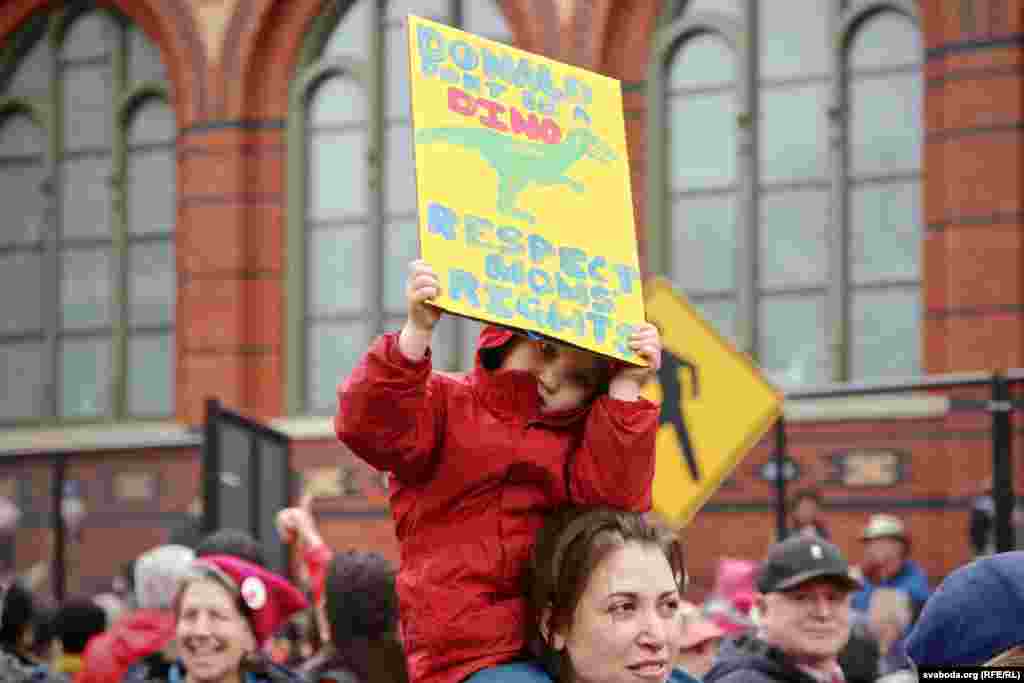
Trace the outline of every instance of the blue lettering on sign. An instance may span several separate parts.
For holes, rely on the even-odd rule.
[[[480,283],[472,273],[456,268],[451,268],[448,274],[448,291],[450,298],[454,301],[461,301],[464,297],[474,309],[481,307],[478,291]]]
[[[435,202],[431,202],[428,207],[428,233],[441,235],[447,240],[455,240],[455,226],[458,222],[458,216],[450,208]]]
[[[497,237],[502,242],[501,253],[512,255],[521,253],[525,251],[525,247],[522,243],[522,232],[513,226],[503,225],[497,229]]]
[[[592,312],[586,314],[586,318],[590,321],[594,337],[598,344],[604,344],[607,335],[607,331],[611,321],[607,316]]]
[[[535,264],[543,262],[547,257],[555,253],[553,244],[540,235],[530,234],[527,239],[527,244],[530,260]]]
[[[628,346],[629,338],[636,329],[633,325],[626,323],[620,323],[616,328],[616,334],[615,347],[618,353],[627,357],[636,355],[634,351]]]
[[[547,321],[550,329],[561,334],[567,328],[572,330],[576,336],[580,337],[584,336],[585,332],[584,317],[582,311],[576,310],[569,313],[568,316],[563,315],[559,309],[558,303],[554,301],[550,303]]]
[[[487,255],[485,259],[485,271],[487,275],[491,279],[516,285],[521,285],[525,279],[523,260],[511,260],[507,264],[501,254],[492,253]]]
[[[493,230],[493,223],[489,220],[475,215],[467,214],[464,219],[465,238],[466,242],[469,246],[491,249],[496,247],[492,244],[484,240],[484,235]]]
[[[508,305],[507,301],[515,295],[514,290],[489,282],[486,285],[488,296],[487,312],[498,317],[505,319],[511,319],[515,317],[516,311]]]
[[[586,278],[587,274],[583,267],[586,262],[587,256],[583,250],[575,247],[561,247],[558,251],[561,271],[567,275],[574,278]]]
[[[519,315],[545,329],[548,327],[544,319],[542,307],[540,300],[535,297],[520,297],[517,302],[517,311]]]
[[[549,294],[553,292],[554,288],[551,281],[551,276],[544,270],[537,268],[531,268],[528,273],[527,277],[530,288],[536,295],[541,296]]]

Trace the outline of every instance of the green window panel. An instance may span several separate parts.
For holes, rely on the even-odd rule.
[[[173,248],[175,216],[175,120],[167,98],[166,71],[155,45],[123,15],[87,2],[53,3],[48,10],[29,17],[6,42],[0,56],[0,197],[8,217],[0,228],[0,277],[23,294],[0,300],[0,364],[9,390],[0,397],[0,425],[165,418],[173,412],[175,266]]]
[[[920,17],[915,3],[896,0],[889,6],[813,2],[795,14],[790,0],[698,0],[680,4],[675,16],[665,16],[653,42],[648,135],[651,246],[657,269],[669,275],[720,331],[744,344],[785,389],[827,381],[840,381],[920,373],[920,291],[922,96]],[[893,359],[883,357],[891,346]]]
[[[294,414],[333,414],[337,384],[354,366],[376,334],[399,329],[404,320],[407,265],[418,253],[415,182],[408,84],[408,52],[404,17],[412,13],[505,41],[509,36],[497,4],[489,0],[392,0],[386,3],[360,0],[332,5],[309,31],[292,89],[289,135],[287,369],[288,411]],[[432,352],[435,366],[444,370],[471,365],[476,325],[446,315],[436,330]]]

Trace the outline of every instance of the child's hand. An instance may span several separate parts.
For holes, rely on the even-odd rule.
[[[442,310],[427,303],[429,299],[436,297],[441,291],[438,277],[432,268],[422,260],[414,260],[409,265],[409,277],[407,281],[406,294],[408,305],[408,317],[399,337],[399,348],[404,356],[415,363],[422,360],[430,345],[433,330],[442,315]]]
[[[658,330],[654,325],[647,323],[638,327],[629,338],[629,347],[648,363],[648,367],[639,367],[631,365],[627,365],[617,372],[613,378],[609,387],[609,395],[613,398],[629,401],[637,400],[644,385],[654,376],[661,365],[661,354],[662,346]]]
[[[415,331],[431,333],[442,315],[441,309],[427,304],[427,300],[434,298],[440,294],[440,282],[434,270],[425,262],[421,260],[414,260],[409,265],[409,277],[407,281],[406,293],[408,304],[408,319]]]

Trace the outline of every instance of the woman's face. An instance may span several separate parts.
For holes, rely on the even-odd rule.
[[[576,675],[576,683],[662,683],[668,679],[682,637],[678,614],[680,599],[670,566],[658,546],[630,542],[610,552],[595,568],[575,610],[572,625],[553,635],[552,645],[557,649],[567,651]]]
[[[180,603],[176,633],[178,647],[187,675],[185,680],[189,683],[218,683],[231,680],[238,676],[242,657],[248,652],[256,651],[256,643],[248,623],[238,609],[232,596],[224,587],[212,580],[195,580],[186,587]]]

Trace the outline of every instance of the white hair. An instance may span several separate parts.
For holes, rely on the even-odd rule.
[[[163,545],[146,552],[137,559],[134,569],[135,594],[137,606],[142,609],[170,609],[181,579],[186,575],[191,564],[195,557],[194,551],[182,545]]]

